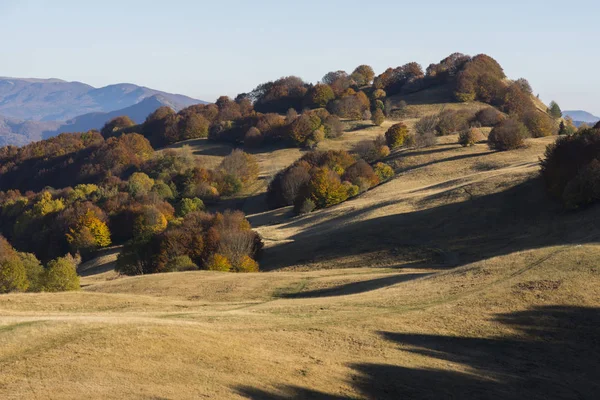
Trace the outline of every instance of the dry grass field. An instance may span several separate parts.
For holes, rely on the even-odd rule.
[[[394,179],[340,205],[296,218],[287,209],[267,211],[261,201],[269,177],[302,155],[299,149],[277,149],[257,154],[263,179],[253,190],[250,200],[239,200],[266,244],[260,273],[245,275],[208,272],[190,272],[119,278],[110,268],[119,249],[113,249],[82,268],[82,291],[53,294],[16,294],[0,296],[0,399],[239,399],[418,399],[473,398],[506,399],[595,399],[600,389],[600,207],[568,214],[546,197],[538,178],[539,158],[553,138],[530,139],[526,148],[510,152],[491,152],[484,143],[468,148],[459,147],[456,136],[447,136],[433,148],[397,151],[388,156],[399,174]],[[346,133],[342,139],[324,143],[323,148],[349,148],[357,141],[384,133],[389,121],[382,128],[370,127]],[[196,155],[216,164],[231,149],[198,141],[187,143]]]

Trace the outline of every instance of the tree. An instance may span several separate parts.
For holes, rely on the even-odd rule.
[[[29,282],[27,278],[27,271],[19,255],[8,242],[4,237],[0,236],[0,293],[7,293],[17,291],[25,291],[29,286]]]
[[[386,132],[385,136],[388,146],[392,149],[403,146],[405,142],[408,137],[409,133],[408,127],[403,123],[400,122],[391,126]]]
[[[104,125],[101,131],[102,136],[106,138],[113,136],[120,131],[126,128],[133,127],[136,123],[127,116],[119,116],[112,119]]]
[[[222,171],[227,175],[229,175],[238,179],[244,184],[252,183],[258,179],[259,167],[255,157],[239,149],[235,149],[227,156],[223,159],[218,169]]]
[[[560,107],[555,101],[551,101],[550,105],[549,106],[548,113],[552,118],[557,119],[561,118],[562,116],[562,111]]]
[[[190,213],[200,211],[204,211],[205,207],[204,203],[201,199],[197,198],[183,198],[180,202],[177,211],[177,215],[180,217],[184,217]]]
[[[524,139],[529,136],[529,133],[526,126],[521,122],[515,119],[507,119],[491,131],[488,137],[488,145],[490,149],[502,151],[516,149],[522,147],[524,144]]]
[[[193,113],[188,114],[190,115],[186,115],[180,119],[179,124],[179,139],[183,140],[199,138],[204,138],[208,137],[208,133],[210,122],[203,116],[199,114]]]
[[[307,95],[309,104],[314,107],[326,107],[331,100],[335,99],[335,95],[333,91],[329,85],[325,84],[317,84],[310,89]]]
[[[314,202],[318,208],[325,208],[345,201],[348,197],[347,191],[341,182],[339,175],[326,167],[324,168],[319,168],[312,176],[308,184],[308,190],[309,196]]]
[[[97,248],[108,247],[111,243],[110,232],[108,227],[92,210],[88,210],[85,214],[81,216],[76,226],[70,229],[67,235],[67,240],[76,251],[83,250],[91,250]]]
[[[44,271],[43,282],[43,288],[45,291],[52,292],[79,290],[80,286],[79,277],[76,271],[78,261],[70,255],[59,258],[48,263],[46,270]]]
[[[381,126],[385,120],[385,117],[383,111],[379,108],[377,108],[373,113],[371,119],[374,125]]]
[[[536,110],[526,113],[523,117],[523,121],[525,125],[531,134],[532,137],[541,137],[550,136],[556,134],[557,132],[555,121],[549,116],[541,111]]]
[[[128,185],[128,192],[134,197],[141,197],[146,195],[150,192],[156,182],[146,174],[142,172],[136,172],[129,178]]]
[[[361,78],[357,82],[358,86],[366,85],[370,84],[373,80],[375,76],[374,70],[371,66],[367,65],[359,65],[353,72],[351,76]]]

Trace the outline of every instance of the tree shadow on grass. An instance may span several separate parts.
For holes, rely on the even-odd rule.
[[[497,315],[493,321],[512,328],[513,333],[502,336],[485,338],[382,332],[382,337],[399,345],[400,349],[432,359],[459,364],[461,368],[435,369],[413,368],[402,365],[365,363],[350,365],[353,372],[350,383],[361,398],[374,399],[566,399],[596,399],[600,390],[600,308],[565,306],[542,306],[519,312]],[[253,399],[348,399],[356,397],[341,397],[298,387],[284,386],[278,389],[282,394],[273,394],[255,388],[241,387],[235,388],[239,393]]]
[[[281,294],[280,298],[312,298],[329,297],[350,295],[368,292],[401,283],[431,275],[430,273],[412,273],[410,274],[394,274],[390,276],[346,284],[330,288],[293,293]]]
[[[291,241],[271,247],[260,264],[266,271],[307,262],[317,262],[326,264],[341,257],[391,250],[401,258],[405,249],[438,249],[438,255],[453,254],[453,266],[459,266],[493,257],[531,249],[568,244],[579,244],[597,242],[600,237],[600,207],[596,206],[580,212],[564,212],[559,205],[548,198],[540,178],[524,180],[505,190],[481,196],[472,196],[470,200],[460,201],[411,212],[401,212],[372,218],[364,217],[384,206],[402,205],[403,198],[356,209],[344,209],[336,214],[334,209],[326,220],[321,220],[319,212],[288,222],[284,227],[297,229],[297,233],[291,237]],[[433,264],[447,264],[441,259],[431,259]]]

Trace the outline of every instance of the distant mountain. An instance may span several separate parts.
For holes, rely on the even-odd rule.
[[[119,84],[98,88],[79,82],[68,82],[57,79],[34,79],[4,78],[0,77],[0,115],[19,120],[54,121],[66,121],[81,115],[95,112],[106,113],[132,106],[149,97],[160,95],[176,108],[181,108],[205,102],[182,95],[171,94],[156,90],[131,84]]]
[[[45,137],[45,132],[56,130],[60,127],[61,123],[49,121],[48,122],[34,121],[22,121],[0,116],[0,146],[11,145],[21,146],[36,140],[40,140]]]
[[[592,125],[600,121],[600,117],[598,117],[588,112],[580,110],[573,110],[569,111],[563,111],[563,117],[570,117],[574,122],[577,126],[581,125],[585,123],[589,125]]]
[[[80,82],[68,82],[57,79],[34,79],[0,78],[0,146],[11,144],[19,146],[66,132],[78,132],[101,128],[106,122],[117,116],[126,115],[137,123],[143,122],[147,116],[161,106],[167,106],[177,111],[194,104],[206,104],[206,102],[181,95],[167,93],[131,84],[120,84],[107,86],[99,89]]]
[[[176,111],[182,110],[181,105],[170,102],[169,99],[162,95],[155,95],[144,99],[140,102],[132,106],[107,113],[91,113],[82,115],[74,118],[68,121],[54,129],[48,129],[43,132],[43,138],[48,138],[66,132],[84,132],[93,129],[99,129],[107,122],[116,117],[125,115],[129,117],[138,124],[144,122],[148,115],[160,107],[167,106]]]

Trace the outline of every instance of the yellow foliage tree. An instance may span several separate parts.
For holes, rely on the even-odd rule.
[[[81,216],[76,227],[70,229],[67,235],[67,240],[76,250],[107,247],[111,244],[110,231],[108,227],[104,222],[100,220],[92,210],[88,210],[83,216]]]
[[[328,168],[322,168],[317,170],[310,180],[308,185],[309,189],[310,197],[314,202],[318,208],[328,207],[345,201],[348,197],[347,189],[342,184],[339,175]]]

